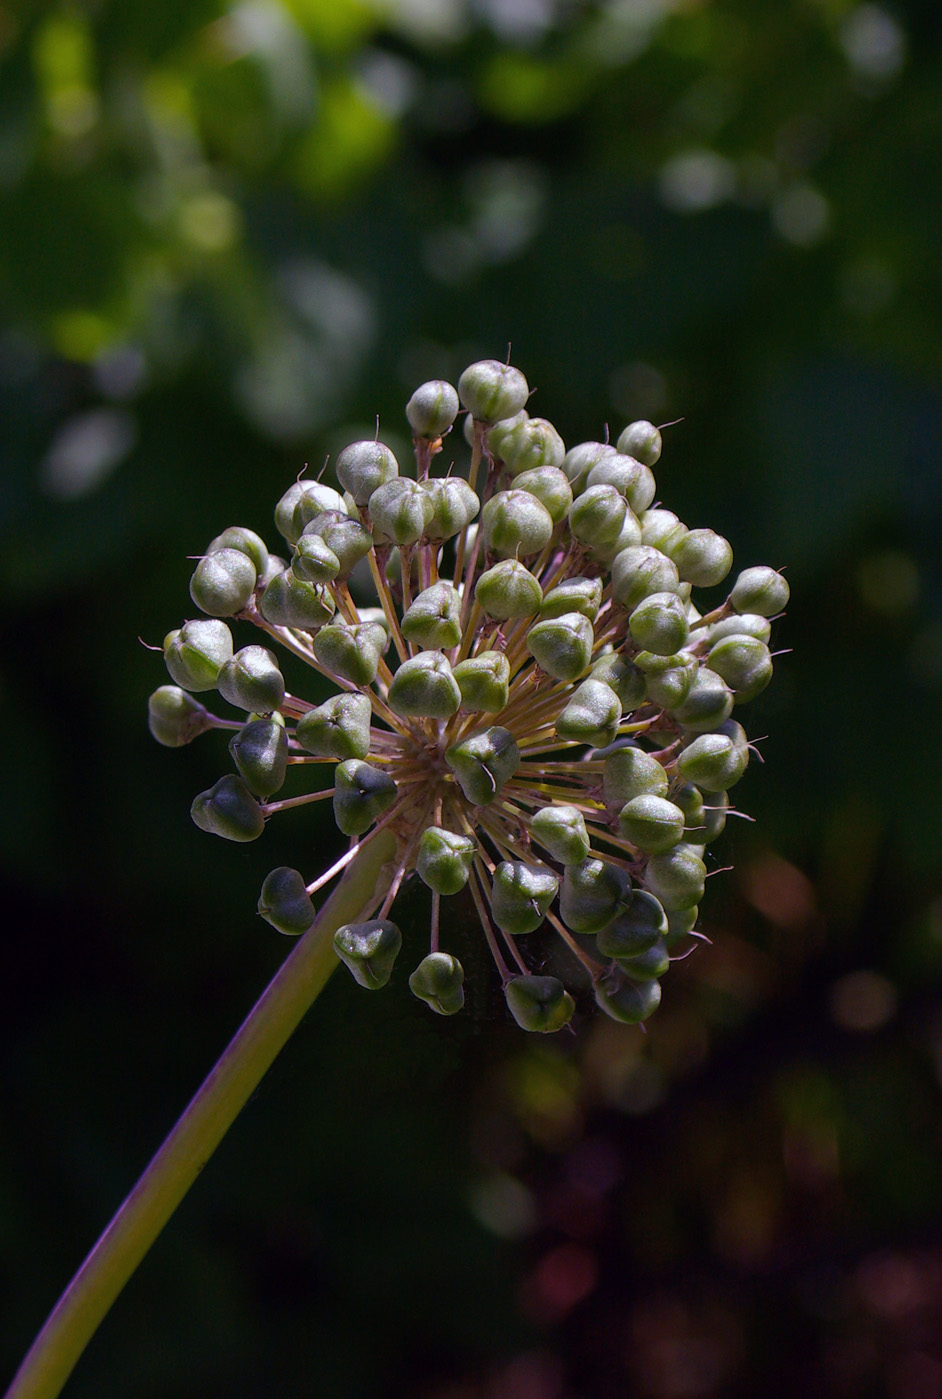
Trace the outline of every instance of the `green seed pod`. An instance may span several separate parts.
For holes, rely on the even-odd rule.
[[[315,906],[307,892],[303,877],[297,870],[289,867],[280,867],[271,871],[263,883],[258,903],[258,913],[278,931],[285,935],[296,936],[306,931],[314,921],[316,914]]]
[[[634,457],[649,467],[653,467],[659,459],[662,451],[662,441],[661,434],[657,427],[645,420],[638,420],[628,425],[619,436],[617,444],[618,451]]]
[[[275,522],[279,531],[289,544],[294,545],[309,522],[318,514],[328,510],[345,513],[343,498],[336,490],[318,482],[302,479],[292,484],[282,497],[275,509]]]
[[[724,791],[711,793],[709,801],[704,803],[704,815],[705,827],[703,831],[695,834],[705,844],[712,844],[723,832],[725,828],[729,806],[728,794]]]
[[[452,670],[461,694],[461,708],[475,712],[499,713],[507,705],[510,674],[509,663],[502,653],[490,650],[457,664]]]
[[[710,669],[719,674],[732,690],[736,704],[746,702],[755,698],[765,689],[772,677],[773,667],[769,650],[764,642],[747,635],[732,635],[719,640],[711,649],[707,658]]]
[[[622,714],[621,704],[615,692],[604,682],[590,677],[579,684],[569,702],[560,713],[556,723],[556,732],[559,738],[585,743],[595,748],[603,748],[613,742],[617,734]]]
[[[626,510],[621,530],[618,536],[612,544],[604,546],[595,546],[589,549],[588,555],[589,559],[598,564],[609,565],[616,555],[626,548],[637,547],[641,542],[641,529],[637,518],[629,506]]]
[[[170,747],[184,746],[213,726],[213,716],[189,694],[178,686],[163,685],[150,696],[148,703],[148,721],[151,734],[162,745]]]
[[[597,933],[611,923],[632,900],[632,892],[630,878],[621,868],[594,857],[589,857],[578,864],[566,865],[560,893],[560,915],[567,927],[575,933]]]
[[[728,599],[736,612],[751,613],[767,617],[775,616],[786,607],[790,594],[789,586],[781,574],[769,567],[759,566],[746,569],[740,573]]]
[[[577,612],[587,617],[590,622],[594,622],[601,606],[602,590],[602,578],[572,577],[562,581],[550,590],[543,599],[541,614],[542,620],[550,620],[566,613]]]
[[[369,497],[369,511],[374,527],[399,547],[414,545],[424,535],[432,515],[433,505],[429,495],[418,482],[401,476],[380,487]]]
[[[486,451],[496,461],[503,461],[503,448],[505,440],[519,425],[528,421],[529,415],[524,408],[516,413],[493,423],[486,431],[484,441]],[[470,446],[474,443],[474,420],[470,414],[465,418],[465,436]]]
[[[679,577],[697,587],[710,587],[722,582],[728,574],[733,562],[732,549],[727,540],[710,529],[693,529],[667,550],[678,569]]]
[[[245,609],[253,596],[257,576],[255,567],[248,555],[236,549],[224,548],[207,555],[200,560],[190,582],[190,595],[200,610],[213,617],[227,617],[236,615]]]
[[[431,889],[441,895],[455,895],[466,885],[470,874],[476,849],[474,840],[438,826],[425,828],[420,838],[416,861],[416,870],[423,882]]]
[[[545,419],[526,417],[503,435],[500,442],[500,456],[514,478],[525,471],[541,467],[559,467],[567,453],[561,437],[553,425]]]
[[[426,956],[409,978],[409,986],[414,995],[425,1002],[438,1014],[451,1015],[459,1012],[465,1002],[463,989],[464,973],[460,962],[453,956],[439,951]]]
[[[304,533],[321,536],[340,563],[339,580],[345,579],[359,561],[367,556],[373,544],[372,534],[362,524],[345,513],[334,511],[323,511],[305,527]]]
[[[372,990],[379,989],[387,984],[402,943],[401,932],[395,924],[389,921],[372,920],[362,923],[342,925],[334,934],[333,947],[338,957],[350,971],[359,985]]]
[[[660,1004],[661,990],[658,980],[647,980],[640,982],[630,981],[619,968],[615,967],[606,972],[595,985],[595,998],[599,1008],[615,1020],[627,1024],[638,1024],[649,1018]]]
[[[232,704],[251,713],[268,714],[281,708],[285,693],[284,680],[274,655],[265,647],[251,645],[243,648],[221,667],[218,678],[219,693]]]
[[[369,698],[364,694],[346,692],[334,696],[321,705],[309,711],[298,721],[295,732],[296,741],[307,751],[317,756],[326,757],[340,761],[366,758],[369,751],[372,708]]]
[[[234,549],[247,555],[255,567],[257,575],[262,576],[266,573],[269,562],[269,552],[263,540],[254,531],[241,527],[229,527],[213,539],[206,551],[207,555],[223,549]]]
[[[320,629],[313,638],[314,654],[320,665],[331,674],[340,679],[361,687],[368,685],[375,679],[383,652],[389,640],[384,628],[376,623],[352,625],[343,621],[336,621]]]
[[[639,850],[652,854],[663,853],[681,841],[684,834],[684,815],[681,809],[666,798],[645,793],[632,799],[619,812],[619,827],[621,834]]]
[[[445,758],[448,765],[453,771],[466,798],[475,805],[488,805],[516,772],[520,759],[519,749],[512,732],[500,726],[492,726],[472,734],[469,738],[446,749]]]
[[[644,673],[633,663],[615,652],[610,652],[602,655],[592,666],[591,677],[602,681],[614,690],[620,701],[623,713],[629,713],[643,703],[646,694]]]
[[[320,534],[305,532],[299,537],[292,563],[292,568],[296,576],[309,583],[322,584],[332,581],[337,578],[341,570],[340,560]]]
[[[163,645],[165,663],[171,678],[184,690],[198,692],[216,688],[220,669],[233,655],[232,634],[223,621],[198,619],[184,623],[184,627],[166,634]]]
[[[689,632],[685,605],[676,593],[668,592],[651,593],[633,610],[629,619],[629,631],[633,641],[638,647],[662,656],[672,656],[681,650],[687,640]]]
[[[634,610],[645,598],[653,594],[665,592],[676,592],[679,584],[676,567],[666,556],[650,546],[638,545],[621,550],[613,559],[611,568],[612,590],[615,600],[630,611]]]
[[[720,676],[706,666],[701,666],[694,675],[690,688],[684,700],[671,711],[673,717],[690,732],[707,732],[715,729],[732,713],[733,697],[729,688]]]
[[[635,658],[645,678],[645,694],[651,702],[663,708],[670,710],[683,703],[689,693],[699,669],[696,657],[684,652],[671,656],[656,656],[648,651]]]
[[[438,542],[451,538],[467,527],[476,517],[480,508],[480,499],[465,480],[459,477],[429,478],[419,484],[431,502],[432,512],[425,528],[426,538]]]
[[[699,915],[699,907],[695,905],[689,908],[671,911],[668,917],[668,931],[665,937],[665,943],[670,953],[685,943],[689,935],[695,928]]]
[[[618,966],[630,979],[640,982],[659,979],[669,970],[670,958],[666,941],[661,937],[649,947],[633,956],[626,956],[618,959]]]
[[[575,498],[569,512],[569,525],[572,538],[585,548],[602,548],[613,545],[619,537],[627,511],[626,501],[613,486],[604,484],[589,485],[583,493]]]
[[[444,719],[456,713],[461,705],[461,693],[447,658],[440,651],[428,651],[402,662],[394,675],[388,691],[388,702],[395,712],[404,717]]]
[[[475,420],[491,423],[510,417],[525,408],[529,393],[529,387],[525,378],[519,370],[492,359],[476,362],[464,370],[458,381],[458,392],[461,402]]]
[[[352,759],[339,763],[335,771],[335,789],[333,799],[333,810],[336,824],[342,833],[349,836],[361,836],[392,805],[397,793],[396,783],[387,773],[361,760]]]
[[[667,935],[669,926],[667,915],[658,900],[644,889],[635,889],[630,902],[615,919],[597,933],[597,948],[602,955],[617,960],[635,957],[651,948]]]
[[[650,856],[645,873],[645,884],[667,912],[691,907],[702,899],[706,874],[706,868],[695,847],[680,842],[667,852]]]
[[[717,733],[705,733],[698,736],[681,751],[677,759],[677,770],[680,776],[707,792],[725,791],[739,780],[743,774],[746,764],[732,739],[726,735]]]
[[[445,380],[433,380],[423,384],[413,393],[405,408],[406,416],[416,438],[433,441],[443,436],[453,426],[459,410],[459,401],[456,389]]]
[[[668,778],[659,762],[650,754],[634,746],[627,745],[606,756],[603,777],[603,799],[607,808],[620,810],[625,804],[638,796],[647,795],[666,796],[668,788]]]
[[[543,466],[519,472],[514,478],[514,489],[527,491],[537,497],[548,511],[556,526],[567,516],[573,500],[572,489],[564,472],[557,466]]]
[[[768,619],[755,614],[743,613],[724,618],[709,627],[708,637],[712,646],[726,637],[745,635],[751,636],[768,644],[771,634],[771,624]]]
[[[485,547],[500,558],[527,557],[539,553],[551,540],[554,528],[552,518],[544,505],[528,491],[507,490],[499,492],[484,504],[481,514],[481,525]]]
[[[578,865],[589,856],[590,843],[584,818],[578,808],[568,805],[550,805],[535,811],[530,822],[530,832],[532,837],[549,852],[552,857],[564,865]]]
[[[342,450],[336,461],[336,474],[341,484],[351,495],[357,506],[365,506],[375,491],[399,475],[399,465],[392,451],[384,444],[378,441],[362,440],[349,445]]]
[[[598,461],[588,473],[587,482],[589,486],[600,484],[610,484],[624,497],[636,517],[641,517],[651,505],[656,493],[656,483],[652,472],[641,462],[632,456],[618,452],[614,452]]]
[[[519,1027],[528,1031],[543,1033],[555,1032],[570,1022],[575,1008],[574,1000],[557,978],[549,976],[521,975],[512,978],[505,984],[504,991],[509,1010]]]
[[[265,823],[263,810],[249,791],[242,778],[229,774],[220,779],[212,788],[198,795],[191,805],[191,818],[200,829],[232,841],[245,842],[257,839],[263,832]]]
[[[256,796],[267,798],[279,790],[285,781],[288,751],[287,737],[282,719],[280,715],[249,720],[230,740],[228,747],[239,773],[249,788]]]
[[[531,933],[541,926],[557,892],[559,884],[557,877],[547,868],[516,861],[504,861],[494,869],[491,896],[491,911],[498,926],[508,935],[517,936]]]
[[[594,636],[591,622],[579,612],[570,612],[535,624],[528,633],[526,640],[527,648],[543,671],[559,680],[573,681],[584,673],[590,663]]]
[[[569,481],[574,494],[578,494],[585,488],[589,474],[596,464],[604,458],[615,455],[614,448],[608,444],[592,441],[588,441],[576,445],[567,452],[561,466]]]
[[[461,611],[461,597],[453,585],[447,582],[439,582],[423,590],[413,601],[402,617],[401,628],[403,637],[408,641],[425,648],[441,647],[446,649],[458,645],[461,639],[460,617]]]
[[[684,820],[684,833],[689,840],[707,843],[706,834],[706,817],[703,796],[699,789],[691,783],[684,783],[671,792],[671,799],[682,812]]]
[[[309,632],[316,631],[330,621],[335,611],[335,604],[329,591],[321,585],[314,584],[299,578],[290,566],[271,578],[260,598],[259,609],[263,617],[272,624]]]
[[[524,565],[513,559],[505,559],[482,573],[475,587],[475,598],[489,616],[500,621],[534,615],[540,612],[543,599],[542,589],[538,580]]]
[[[688,533],[687,528],[672,511],[660,508],[652,508],[645,511],[640,519],[643,544],[656,548],[673,559],[673,548],[681,542]]]

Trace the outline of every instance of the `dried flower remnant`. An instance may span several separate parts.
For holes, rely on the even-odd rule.
[[[661,433],[647,421],[628,424],[614,445],[590,441],[567,450],[552,423],[527,415],[528,385],[518,369],[489,359],[469,366],[456,387],[439,380],[421,385],[406,405],[417,461],[411,477],[381,440],[352,443],[336,459],[339,491],[310,479],[294,482],[274,510],[290,559],[276,558],[252,530],[230,527],[214,540],[194,571],[190,595],[205,617],[185,622],[163,645],[171,680],[150,698],[151,731],[161,743],[176,747],[215,727],[234,731],[229,747],[236,769],[194,800],[192,818],[203,829],[236,841],[254,840],[277,811],[329,798],[336,824],[351,841],[348,852],[314,879],[282,866],[265,879],[258,910],[278,931],[295,936],[314,923],[314,899],[382,831],[395,836],[396,860],[381,894],[366,889],[358,919],[335,930],[334,950],[362,986],[386,985],[403,941],[390,915],[404,881],[415,873],[431,893],[429,949],[409,975],[410,989],[440,1015],[454,1014],[464,1003],[464,969],[440,943],[441,901],[468,889],[515,1022],[525,1029],[551,1033],[569,1022],[576,1004],[563,980],[529,964],[523,949],[557,938],[571,960],[573,989],[591,984],[600,1009],[622,1022],[642,1022],[656,1009],[669,962],[692,945],[706,875],[705,850],[722,832],[730,808],[727,792],[744,773],[751,749],[735,713],[771,680],[770,620],[785,608],[789,586],[772,567],[747,567],[723,602],[701,615],[691,590],[720,585],[733,565],[729,543],[710,529],[691,529],[655,502]],[[284,648],[338,687],[321,705],[286,692],[274,647]],[[431,473],[463,405],[470,453],[467,475]],[[331,764],[333,786],[278,801],[289,767]],[[218,719],[193,695],[213,688],[247,718]],[[229,621],[253,623],[265,641],[236,650]],[[367,568],[373,593],[368,606],[355,603],[349,576]]]

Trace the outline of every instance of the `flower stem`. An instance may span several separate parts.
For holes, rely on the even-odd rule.
[[[5,1399],[54,1399],[60,1392],[91,1337],[125,1285],[337,965],[331,939],[339,925],[367,917],[384,892],[383,866],[393,858],[396,840],[388,830],[364,845],[315,921],[288,956],[69,1285],[14,1377]]]

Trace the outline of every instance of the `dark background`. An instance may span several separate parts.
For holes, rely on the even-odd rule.
[[[229,523],[272,534],[271,507],[298,471],[380,420],[393,437],[412,387],[507,348],[569,444],[639,416],[675,420],[657,476],[666,506],[731,538],[739,564],[787,565],[792,594],[774,686],[749,710],[750,736],[769,736],[736,796],[758,819],[727,833],[703,915],[714,944],[672,971],[648,1035],[586,1016],[577,1035],[532,1039],[513,1029],[479,965],[466,1015],[441,1021],[409,996],[403,975],[376,999],[336,976],[101,1329],[67,1392],[160,1399],[323,1394],[338,1399],[657,1399],[800,1394],[928,1399],[942,1395],[940,725],[942,673],[940,240],[942,85],[939,6],[818,0],[630,0],[594,6],[555,0],[270,0],[0,6],[0,528],[3,934],[0,1099],[0,1375],[11,1373],[61,1289],[282,957],[286,944],[253,915],[260,879],[275,864],[318,865],[327,834],[298,812],[246,848],[210,840],[188,821],[189,800],[228,767],[221,739],[170,753],[148,739],[145,700],[166,675],[153,646],[188,613],[189,557]],[[413,894],[402,917],[408,948],[420,948],[427,906]]]

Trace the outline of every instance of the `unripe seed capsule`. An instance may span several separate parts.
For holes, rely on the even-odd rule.
[[[229,547],[247,555],[255,567],[257,575],[261,576],[265,574],[269,563],[269,552],[263,540],[252,530],[242,527],[229,527],[213,539],[206,551],[207,555]]]
[[[733,699],[731,691],[722,678],[706,666],[702,666],[694,675],[691,685],[683,701],[671,710],[672,716],[690,732],[707,732],[715,729],[732,713]]]
[[[317,482],[305,479],[293,483],[284,494],[275,509],[275,522],[279,531],[289,544],[294,545],[309,522],[325,510],[346,513],[342,495],[332,488]]]
[[[562,581],[550,590],[543,599],[541,610],[542,619],[549,620],[571,612],[579,612],[588,618],[590,622],[594,622],[600,609],[602,594],[602,578],[572,577]]]
[[[694,847],[682,843],[665,853],[650,856],[645,873],[645,883],[650,892],[656,897],[667,912],[690,907],[699,903],[703,896],[706,867]]]
[[[725,791],[740,779],[747,765],[742,755],[728,736],[717,733],[705,733],[700,735],[681,751],[677,758],[677,770],[682,777],[707,792]]]
[[[493,423],[487,430],[484,437],[484,443],[487,453],[497,461],[503,461],[503,449],[505,441],[514,430],[529,419],[529,415],[524,408],[517,412]],[[465,436],[470,446],[474,443],[474,418],[469,413],[465,420]]]
[[[510,674],[509,662],[504,654],[494,651],[485,651],[474,657],[458,663],[452,671],[461,692],[461,708],[474,712],[498,713],[507,706]]]
[[[379,989],[388,983],[396,959],[401,948],[402,939],[400,929],[391,921],[371,920],[363,923],[341,925],[334,934],[333,945],[336,954],[351,972],[358,984],[367,989]]]
[[[669,969],[670,959],[666,941],[660,937],[648,948],[632,956],[618,959],[619,968],[632,980],[641,982],[662,977]]]
[[[340,620],[320,629],[313,638],[314,654],[320,665],[334,676],[358,686],[367,686],[375,679],[383,652],[388,642],[386,630],[377,623],[352,625]]]
[[[574,933],[597,933],[614,919],[625,905],[630,903],[632,895],[630,878],[621,868],[590,856],[578,864],[565,866],[560,895],[560,913],[563,921]]]
[[[430,478],[420,483],[423,491],[431,501],[432,511],[425,528],[426,537],[433,541],[443,541],[457,534],[474,520],[480,510],[480,499],[465,480],[459,477]]]
[[[212,788],[198,795],[191,806],[191,816],[195,824],[202,830],[236,842],[247,842],[258,838],[263,833],[265,822],[262,808],[249,791],[242,778],[229,774],[220,779]]]
[[[619,827],[621,834],[638,849],[651,854],[663,853],[681,841],[684,834],[684,815],[680,808],[666,798],[645,793],[628,801],[619,813]]]
[[[565,865],[579,864],[588,857],[590,845],[584,817],[577,807],[566,805],[550,805],[537,810],[530,819],[530,835],[548,851],[553,858]]]
[[[464,1004],[463,982],[464,974],[461,964],[454,956],[440,952],[434,952],[425,957],[409,978],[409,987],[416,997],[423,1000],[438,1014],[449,1015],[457,1013]]]
[[[656,548],[673,559],[673,548],[681,543],[688,533],[687,528],[672,511],[660,508],[653,508],[645,511],[640,519],[643,544]]]
[[[503,932],[515,936],[531,933],[541,926],[558,889],[558,878],[547,868],[527,864],[521,861],[504,861],[494,869],[491,899],[491,909],[496,922]]]
[[[404,717],[445,719],[457,712],[461,703],[461,693],[447,658],[439,651],[429,651],[403,661],[394,675],[388,691],[388,703],[396,713]]]
[[[652,472],[642,462],[631,456],[617,451],[597,461],[588,474],[587,485],[610,484],[624,497],[636,517],[641,517],[651,505],[656,493],[656,483]]]
[[[601,656],[592,666],[591,678],[601,680],[614,690],[620,701],[623,713],[628,713],[640,706],[645,698],[645,675],[636,665],[617,653],[609,652]]]
[[[252,719],[231,738],[228,747],[240,775],[253,793],[262,798],[270,797],[281,788],[285,779],[288,753],[287,736],[280,716]]]
[[[662,449],[662,438],[659,429],[647,420],[638,420],[631,423],[622,431],[617,441],[617,451],[632,456],[649,467],[653,467],[660,458]]]
[[[458,380],[458,392],[461,402],[475,420],[491,423],[510,417],[525,408],[529,393],[527,381],[520,371],[495,359],[478,361],[465,369]]]
[[[767,566],[759,566],[747,569],[740,573],[728,599],[736,612],[757,614],[767,617],[774,616],[785,608],[790,595],[789,585],[781,574]]]
[[[416,871],[425,884],[440,895],[455,895],[466,885],[470,874],[476,847],[473,839],[434,825],[424,830],[420,838],[416,861]]]
[[[567,452],[561,466],[569,481],[574,494],[580,493],[586,487],[588,474],[596,464],[604,458],[615,454],[614,449],[611,445],[593,441],[588,441],[576,445]]]
[[[542,589],[537,579],[524,565],[513,559],[506,559],[482,573],[475,587],[475,598],[489,616],[498,620],[506,620],[534,615],[540,611],[543,599]]]
[[[323,704],[309,711],[298,721],[295,733],[296,740],[307,752],[341,761],[353,758],[362,759],[367,757],[370,745],[371,705],[369,698],[362,694],[345,692],[334,696]]]
[[[450,648],[459,644],[461,637],[460,621],[461,598],[454,586],[446,582],[439,582],[422,591],[413,601],[402,617],[401,630],[405,639],[425,648]]]
[[[423,384],[413,393],[406,406],[406,415],[415,437],[431,441],[440,438],[452,427],[459,411],[459,398],[456,390],[448,381],[434,380]]]
[[[727,540],[710,529],[696,529],[690,531],[667,551],[677,566],[680,578],[698,587],[711,587],[723,581],[729,573],[733,559],[732,549]]]
[[[596,748],[602,748],[613,742],[617,734],[622,714],[621,702],[615,692],[604,682],[590,677],[579,684],[572,698],[559,715],[556,724],[556,733],[561,739],[579,741]]]
[[[497,493],[484,504],[481,514],[481,526],[486,549],[501,558],[526,557],[539,553],[551,540],[554,528],[552,518],[544,505],[530,491],[508,490]]]
[[[570,1022],[576,1005],[558,978],[547,976],[521,975],[513,978],[505,985],[504,990],[510,1012],[519,1027],[530,1032],[553,1033]]]
[[[185,745],[213,726],[213,716],[181,687],[166,685],[158,688],[150,697],[148,704],[148,719],[150,732],[155,739],[164,746],[177,747]]]
[[[748,635],[730,635],[717,642],[711,649],[707,657],[710,669],[721,676],[731,688],[737,703],[747,702],[755,698],[765,689],[772,677],[773,667],[769,650],[764,642]]]
[[[649,595],[665,592],[676,592],[679,584],[676,567],[666,556],[650,546],[638,545],[621,550],[613,559],[611,571],[613,595],[616,601],[629,610],[633,610]]]
[[[299,578],[290,566],[271,578],[259,600],[259,610],[266,620],[276,626],[285,626],[304,631],[314,632],[330,621],[334,614],[335,608],[333,599],[326,588]]]
[[[540,467],[559,467],[565,456],[566,450],[562,439],[553,424],[542,418],[526,417],[501,438],[500,456],[513,476]]]
[[[251,645],[243,648],[221,667],[217,682],[220,695],[233,705],[252,713],[267,714],[281,708],[285,693],[284,680],[274,655],[265,647]]]
[[[341,570],[340,560],[321,535],[304,532],[298,541],[292,563],[292,567],[296,576],[310,583],[322,584],[332,581],[337,578]]]
[[[307,892],[303,877],[297,870],[289,867],[280,867],[271,871],[263,883],[258,903],[258,913],[277,930],[285,935],[296,936],[306,931],[312,924],[316,915],[315,907]]]
[[[671,656],[656,656],[652,653],[645,653],[634,660],[645,677],[645,694],[651,702],[665,709],[673,710],[683,702],[689,693],[698,672],[697,658],[684,652]]]
[[[618,915],[615,919],[597,933],[597,948],[602,955],[616,959],[634,957],[644,952],[666,936],[669,927],[667,915],[658,900],[646,890],[636,889],[629,904]]]
[[[384,444],[378,441],[365,440],[353,443],[342,450],[336,461],[336,474],[341,484],[351,495],[358,506],[365,506],[377,489],[399,475],[398,463],[392,451]]]
[[[706,844],[712,844],[723,832],[725,828],[729,806],[728,794],[724,791],[710,793],[708,801],[704,803],[704,830],[695,834]]]
[[[475,805],[488,805],[515,773],[520,761],[519,749],[512,732],[500,726],[493,726],[476,733],[447,749],[445,755],[446,762],[453,771],[466,798]]]
[[[699,914],[699,907],[695,905],[685,909],[671,911],[668,917],[668,931],[665,937],[665,941],[669,951],[673,951],[685,943],[689,935],[695,928]]]
[[[603,798],[606,806],[612,809],[620,809],[635,797],[648,794],[665,797],[668,789],[668,778],[659,762],[650,754],[636,747],[627,745],[612,753],[606,758],[603,773]]]
[[[614,544],[620,534],[628,508],[625,500],[612,485],[588,485],[582,494],[575,498],[569,512],[570,531],[574,540],[586,548],[603,548]]]
[[[514,489],[528,491],[541,501],[551,516],[554,526],[566,518],[573,501],[573,492],[565,473],[557,466],[543,466],[538,468],[523,471],[514,476]]]
[[[369,511],[373,526],[399,547],[414,545],[423,536],[432,517],[433,507],[432,500],[421,484],[409,478],[397,478],[381,486],[369,497]]]
[[[591,623],[582,613],[572,612],[538,623],[531,628],[526,639],[527,648],[543,671],[559,680],[572,681],[584,673],[590,663],[594,636]]]
[[[628,1024],[638,1024],[649,1018],[660,1004],[661,988],[657,980],[637,982],[628,979],[619,968],[611,968],[595,983],[595,998],[600,1009],[617,1021]]]
[[[748,635],[768,644],[771,634],[771,624],[768,619],[757,614],[741,613],[722,619],[711,626],[708,633],[711,644],[715,644],[719,641],[729,636]]]
[[[164,640],[164,659],[171,677],[182,689],[198,692],[216,688],[220,669],[233,655],[232,635],[227,625],[222,621],[197,619],[185,623],[183,627],[168,634]]]
[[[687,641],[689,631],[685,605],[675,592],[660,592],[649,595],[633,610],[629,619],[629,631],[634,642],[639,647],[659,655],[667,656],[676,654]]]
[[[236,549],[224,548],[207,555],[199,562],[190,582],[190,595],[200,610],[213,617],[227,617],[236,615],[244,610],[253,596],[257,575],[255,567],[248,555]]]
[[[335,789],[333,799],[333,810],[336,823],[342,833],[351,836],[361,835],[392,805],[397,793],[396,783],[391,776],[363,761],[352,759],[340,763],[335,770]]]

